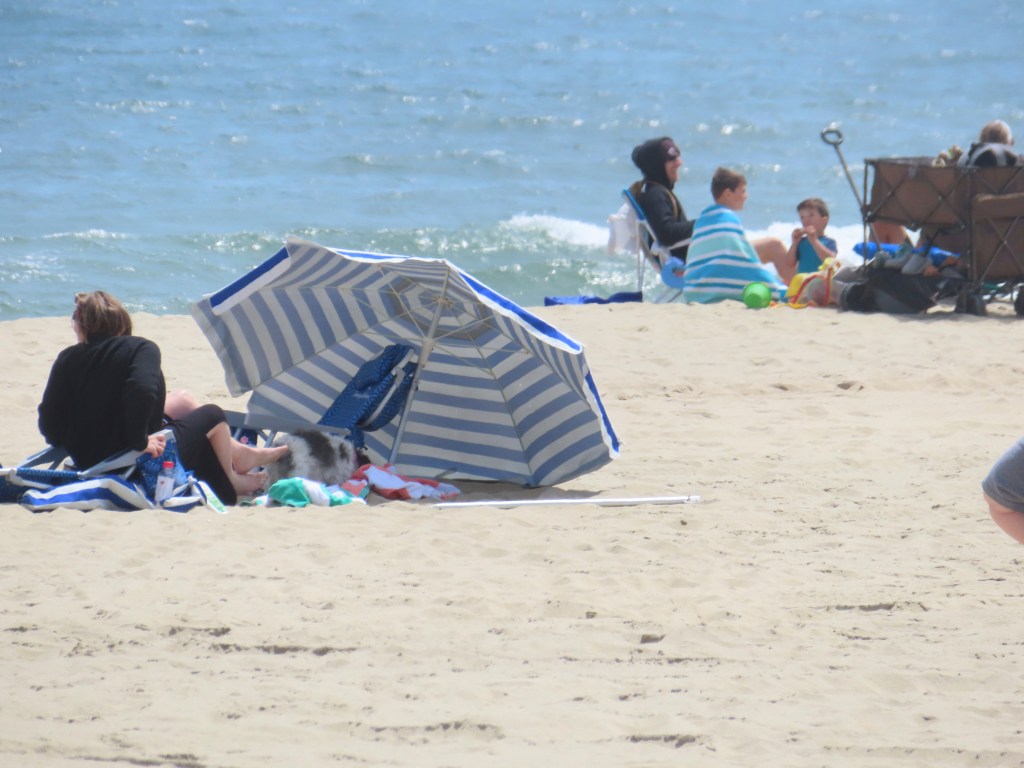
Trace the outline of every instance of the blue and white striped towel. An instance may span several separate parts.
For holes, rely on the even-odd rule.
[[[750,283],[763,282],[769,286],[776,300],[783,299],[786,289],[773,265],[762,264],[746,236],[737,213],[724,206],[715,204],[702,211],[695,224],[693,237],[689,250],[683,284],[683,294],[686,302],[710,303],[728,299],[742,300],[743,289]]]

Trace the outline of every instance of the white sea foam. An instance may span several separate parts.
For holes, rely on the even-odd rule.
[[[524,231],[540,233],[556,241],[569,245],[590,248],[601,248],[606,244],[608,237],[607,227],[546,215],[530,215],[522,214],[513,217],[504,223],[507,227]]]
[[[46,240],[55,239],[66,239],[90,241],[115,240],[125,240],[131,236],[124,233],[111,232],[101,229],[88,229],[90,230],[71,232],[60,232],[43,235],[42,239]]]
[[[864,260],[852,250],[854,245],[863,241],[863,225],[859,224],[852,225],[829,226],[825,234],[836,241],[838,257],[842,263],[849,265],[858,265]],[[769,236],[778,238],[787,246],[791,243],[792,233],[795,228],[799,227],[799,221],[792,222],[774,222],[764,230],[752,231],[748,233],[751,238],[764,237]]]
[[[609,235],[607,226],[543,215],[518,215],[505,222],[508,227],[524,231],[541,233],[553,240],[572,246],[597,249],[605,248]],[[845,263],[855,263],[860,260],[853,250],[853,246],[862,241],[863,229],[861,224],[828,227],[826,234],[836,240],[838,254]],[[794,229],[800,226],[799,221],[791,222],[774,222],[765,229],[748,231],[748,236],[752,239],[763,237],[776,237],[788,246]]]

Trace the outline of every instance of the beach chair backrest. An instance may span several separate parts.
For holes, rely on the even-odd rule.
[[[634,214],[636,222],[638,289],[642,291],[645,269],[648,264],[658,277],[659,281],[663,281],[663,268],[672,256],[671,250],[659,242],[642,208],[629,188],[625,188],[622,194]],[[677,299],[681,294],[681,290],[676,286],[663,283],[664,290],[654,296],[653,301],[660,303]]]
[[[1024,166],[998,167],[948,166],[934,166],[930,157],[910,157],[866,160],[866,173],[873,173],[870,195],[865,205],[865,217],[867,221],[882,220],[902,224],[913,230],[929,227],[949,231],[968,228],[974,196],[981,194],[1004,194],[1024,192]]]
[[[414,351],[409,344],[393,344],[384,348],[379,355],[363,364],[318,422],[318,426],[324,426],[348,429],[354,446],[359,450],[364,446],[364,432],[383,428],[404,406],[417,365],[411,361]]]
[[[981,194],[974,198],[971,212],[972,218],[972,278],[978,282],[1006,280],[1018,280],[1024,277],[1024,192],[1002,194]]]
[[[633,210],[637,220],[638,232],[638,241],[646,261],[659,273],[664,263],[671,254],[668,247],[663,246],[658,240],[642,208],[629,188],[623,190],[623,195]]]
[[[937,167],[931,165],[931,157],[915,157],[866,160],[867,168],[874,171],[870,194],[866,203],[865,219],[869,222],[879,220],[899,223],[917,231],[926,225],[947,229],[966,228],[968,214],[966,205],[970,191],[968,178],[963,169],[955,166]]]
[[[670,247],[665,247],[659,242],[631,188],[622,189],[624,202],[620,209],[608,217],[609,234],[608,247],[608,254],[628,253],[635,256],[637,276],[637,291],[643,292],[646,270],[649,265],[659,281],[663,281],[663,267],[672,256]],[[659,302],[674,300],[681,294],[678,288],[668,285],[666,289],[652,296],[652,301]],[[688,240],[676,245],[689,244]]]

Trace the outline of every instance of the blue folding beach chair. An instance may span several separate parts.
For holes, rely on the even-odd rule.
[[[405,407],[416,370],[416,363],[412,360],[413,348],[406,344],[393,344],[384,348],[379,355],[363,364],[327,410],[317,422],[303,422],[262,412],[250,413],[227,412],[228,422],[236,439],[269,444],[278,433],[292,433],[299,430],[318,430],[341,434],[348,437],[357,451],[362,450],[365,444],[364,433],[380,429],[392,421]]]
[[[152,507],[152,486],[155,482],[156,467],[163,459],[175,456],[173,434],[169,429],[161,431],[168,443],[162,459],[154,459],[139,451],[126,450],[82,471],[64,463],[68,455],[60,448],[50,447],[32,455],[18,466],[10,468],[0,467],[0,503],[19,503],[35,511],[65,507],[83,509],[101,508],[125,511]],[[186,474],[176,459],[179,490],[174,501],[164,505],[183,512],[198,504],[205,503],[205,490],[196,489],[190,474]]]
[[[0,467],[0,503],[18,503],[25,492],[29,490],[48,490],[54,487],[80,481],[84,479],[110,475],[126,478],[135,469],[136,461],[141,454],[136,451],[124,451],[109,459],[85,470],[62,466],[69,455],[62,448],[50,446],[32,455],[16,467]]]
[[[662,245],[658,240],[635,196],[627,188],[621,191],[626,203],[618,214],[625,217],[625,225],[632,229],[631,236],[627,240],[627,247],[635,252],[637,268],[637,290],[642,291],[648,266],[653,270],[662,286],[661,290],[650,299],[656,303],[675,301],[683,292],[678,288],[664,284],[662,275],[665,266],[672,257],[670,247]]]

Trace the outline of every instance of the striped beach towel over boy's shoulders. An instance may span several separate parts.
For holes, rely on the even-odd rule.
[[[692,242],[689,249],[683,283],[683,294],[686,302],[710,303],[728,299],[742,300],[743,289],[751,282],[763,282],[769,286],[776,300],[783,299],[787,289],[773,268],[762,264],[746,235],[736,211],[715,203],[702,211],[695,223]]]

